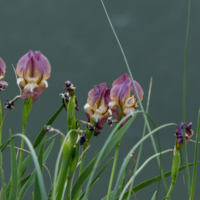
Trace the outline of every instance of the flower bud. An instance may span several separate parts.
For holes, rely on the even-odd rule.
[[[3,91],[8,85],[8,83],[2,80],[4,78],[6,71],[6,67],[5,63],[1,57],[0,58],[0,91]]]

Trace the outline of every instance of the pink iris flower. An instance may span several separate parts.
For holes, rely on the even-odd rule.
[[[131,79],[129,75],[125,73],[125,74],[121,76],[114,81],[112,85],[112,88],[110,92],[110,98],[111,100],[109,104],[110,110],[111,108],[112,113],[117,120],[120,121],[121,118],[129,114],[133,114],[131,115],[133,116],[135,110],[138,106],[137,103],[138,101],[136,95]],[[142,102],[144,93],[139,83],[135,81],[134,82],[140,99]],[[131,96],[131,92],[132,90],[132,94]]]
[[[44,91],[47,86],[48,88],[48,84],[46,80],[50,77],[51,70],[51,66],[48,59],[39,51],[35,51],[30,50],[29,52],[19,59],[18,64],[17,62],[16,72],[19,77],[21,77],[17,79],[18,86],[19,84],[23,91],[22,96],[23,99],[29,98],[33,98],[33,102],[37,100],[37,99]]]
[[[84,107],[84,109],[89,121],[92,119],[93,119],[97,129],[101,130],[103,128],[103,124],[107,121],[108,118],[111,114],[111,112],[108,106],[108,105],[110,101],[110,90],[107,85],[106,83],[102,83],[99,85],[95,85],[93,89],[89,91],[88,96],[87,103]]]
[[[4,78],[6,71],[6,67],[5,63],[1,57],[0,58],[0,91],[3,91],[8,85],[8,83],[2,80]]]

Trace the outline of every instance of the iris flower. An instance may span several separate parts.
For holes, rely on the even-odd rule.
[[[0,91],[3,91],[8,85],[8,83],[2,80],[4,78],[6,71],[6,67],[5,63],[1,57],[0,58]]]
[[[87,103],[84,107],[85,112],[88,118],[89,123],[91,119],[93,119],[95,124],[96,128],[100,130],[103,128],[103,124],[107,121],[108,118],[111,114],[111,112],[108,106],[108,104],[110,101],[110,90],[107,85],[106,83],[102,83],[99,85],[95,85],[93,89],[89,91],[88,96]]]
[[[179,150],[183,145],[183,122],[182,122],[176,131],[176,135],[177,139],[176,144],[176,146]],[[185,133],[186,145],[187,143],[189,140],[189,139],[193,134],[193,130],[191,129],[192,125],[192,122],[191,122],[187,125],[185,122]]]
[[[23,99],[29,98],[33,98],[33,102],[43,93],[46,87],[48,87],[48,84],[46,80],[50,77],[51,70],[51,66],[47,58],[39,51],[35,51],[30,50],[29,52],[19,59],[18,64],[17,62],[16,72],[19,77],[21,77],[17,79],[18,86],[19,84],[23,91],[22,96]]]
[[[110,96],[111,100],[109,104],[109,106],[111,109],[112,113],[117,120],[120,121],[121,118],[129,114],[131,114],[133,115],[135,110],[138,106],[137,103],[138,101],[136,95],[131,79],[129,75],[125,73],[125,74],[121,76],[114,81],[112,85],[112,88],[110,92]],[[143,99],[143,97],[144,93],[139,83],[135,81],[134,82],[141,102]],[[131,90],[133,94],[131,96]]]

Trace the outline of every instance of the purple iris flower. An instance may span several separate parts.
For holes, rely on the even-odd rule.
[[[176,131],[176,138],[177,136],[176,146],[180,149],[183,145],[183,122],[182,122]],[[189,140],[189,139],[193,134],[193,130],[191,129],[192,123],[191,121],[188,125],[185,123],[185,131],[186,145],[187,143]]]
[[[107,121],[108,118],[111,114],[111,112],[108,105],[110,101],[110,90],[107,85],[106,83],[102,83],[99,85],[95,85],[93,89],[89,91],[88,96],[87,103],[84,107],[84,109],[89,121],[93,118],[96,128],[100,130],[103,128],[103,124]]]
[[[3,91],[8,85],[8,83],[2,80],[4,78],[6,71],[6,67],[5,63],[1,57],[0,58],[0,91]]]
[[[111,103],[110,101],[109,106],[111,109],[112,113],[117,120],[120,121],[121,118],[126,115],[131,114],[133,115],[135,110],[138,106],[137,103],[138,101],[136,95],[131,79],[129,75],[125,73],[125,74],[121,76],[114,81],[112,85],[112,88],[110,92]],[[140,99],[142,102],[144,93],[139,83],[135,81],[134,82]],[[132,94],[131,96],[131,92],[132,90]]]
[[[29,52],[19,59],[18,64],[17,62],[16,72],[19,77],[17,81],[18,85],[23,89],[22,98],[24,99],[29,98],[33,98],[33,102],[43,93],[45,89],[48,85],[46,80],[50,77],[51,70],[51,66],[47,58],[39,51],[35,51],[30,50]]]

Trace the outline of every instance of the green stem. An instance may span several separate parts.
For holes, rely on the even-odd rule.
[[[184,66],[184,71],[183,88],[183,133],[185,133],[185,123],[186,119],[185,115],[186,105],[186,79],[187,63],[187,50],[189,34],[189,30],[190,16],[190,8],[191,0],[189,0],[188,3],[188,16],[187,27],[186,38],[185,49]],[[183,134],[184,153],[184,156],[186,168],[186,176],[188,192],[189,196],[190,196],[191,185],[190,181],[190,177],[188,163],[187,150],[186,143],[185,134]]]
[[[67,183],[66,194],[65,200],[69,200],[70,198],[70,194],[71,196],[70,192],[71,182],[72,177],[70,175],[67,179]]]
[[[175,184],[175,182],[172,182],[168,191],[165,199],[166,199],[166,200],[170,198],[172,192]]]
[[[114,176],[116,168],[117,161],[119,152],[119,150],[121,139],[117,142],[115,149],[115,154],[113,164],[111,175],[110,179],[109,186],[107,194],[107,196],[106,200],[109,200],[110,198],[112,187]]]
[[[84,166],[85,156],[85,152],[82,156],[81,161],[79,173],[79,177],[80,176],[83,170]],[[82,150],[82,154],[84,152],[85,148],[83,146]]]
[[[1,146],[2,136],[2,125],[1,127],[2,123],[2,112],[1,99],[0,101],[0,127],[1,125],[0,130],[0,144]]]

